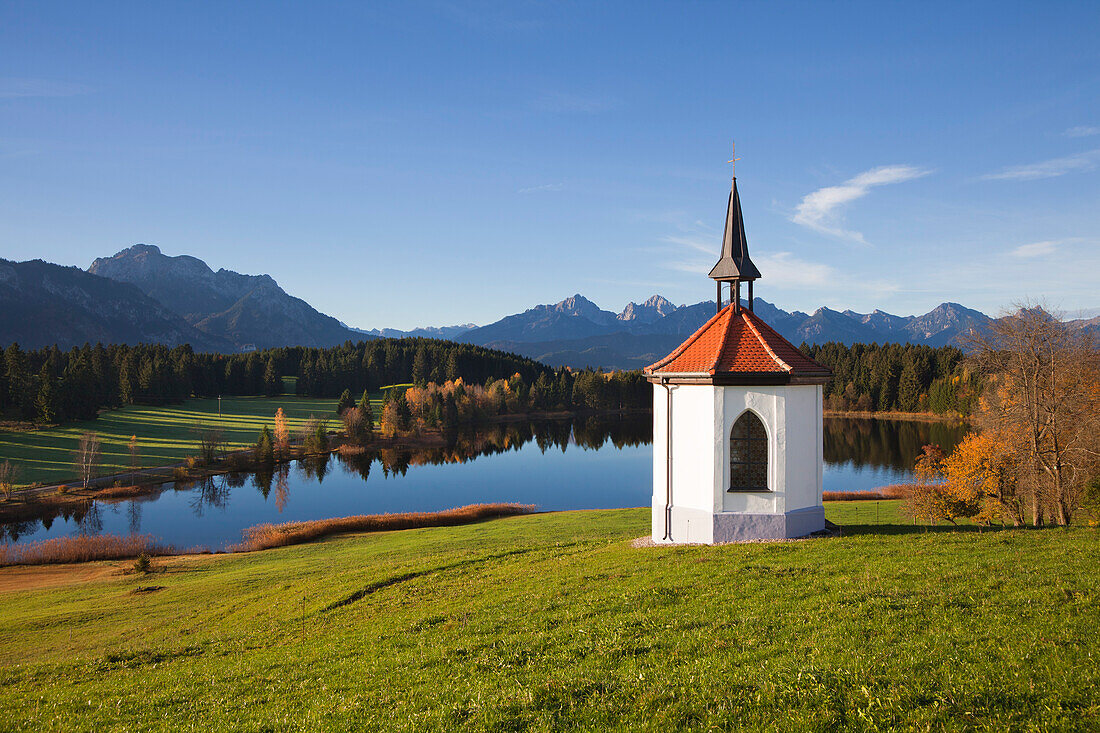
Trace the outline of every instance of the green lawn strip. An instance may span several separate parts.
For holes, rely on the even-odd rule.
[[[217,399],[191,399],[180,405],[152,406],[130,406],[102,413],[97,420],[72,424],[35,431],[0,431],[0,460],[11,460],[20,466],[20,484],[58,482],[73,479],[72,455],[82,434],[90,431],[98,434],[102,442],[101,474],[124,472],[130,470],[130,459],[127,445],[132,435],[138,436],[141,467],[153,467],[176,463],[197,452],[196,424],[221,428],[229,447],[238,448],[253,444],[263,426],[273,427],[276,409],[283,407],[291,431],[299,429],[311,415],[329,420],[333,429],[338,427],[334,412],[335,400],[303,398],[291,395],[273,397],[226,397],[221,400],[221,417]],[[380,415],[381,399],[373,407]]]
[[[0,594],[0,717],[10,729],[429,729],[728,729],[833,730],[839,727],[941,729],[1095,729],[1100,722],[1100,605],[1097,531],[1084,528],[977,532],[905,530],[789,543],[633,549],[629,541],[648,530],[649,509],[535,514],[467,526],[348,536],[260,553],[189,560],[170,571],[63,588]],[[132,596],[135,586],[162,585],[164,590]]]

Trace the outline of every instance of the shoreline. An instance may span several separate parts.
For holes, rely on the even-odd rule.
[[[165,484],[195,482],[211,477],[240,472],[253,473],[260,470],[308,458],[339,453],[343,450],[360,451],[407,450],[430,449],[446,446],[448,441],[443,428],[433,428],[420,432],[386,437],[377,434],[368,444],[350,443],[342,433],[330,434],[330,448],[323,454],[307,453],[298,445],[292,444],[288,455],[278,459],[270,466],[259,464],[252,457],[252,448],[229,451],[213,466],[189,466],[187,461],[97,477],[91,481],[88,489],[72,481],[15,489],[9,499],[0,499],[0,524],[36,520],[49,513],[60,514],[67,507],[75,507],[97,501],[107,502],[120,501],[154,494]],[[651,408],[623,408],[603,411],[547,411],[502,415],[484,422],[464,423],[453,428],[457,430],[528,421],[569,419],[593,417],[620,417],[651,412]]]
[[[943,415],[935,413],[888,411],[845,411],[824,409],[822,417],[829,418],[869,419],[897,421],[958,423],[969,423],[968,417],[959,415]]]

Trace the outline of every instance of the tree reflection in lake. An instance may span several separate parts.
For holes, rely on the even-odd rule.
[[[907,472],[913,470],[915,460],[924,445],[936,443],[949,454],[970,428],[964,423],[952,423],[885,420],[846,418],[824,418],[824,461],[829,464],[849,463],[861,467],[878,467]]]
[[[380,462],[384,476],[405,476],[411,466],[436,465],[463,463],[482,457],[519,450],[533,440],[543,454],[552,449],[565,453],[571,445],[586,450],[599,449],[609,442],[617,449],[647,445],[652,442],[652,423],[649,416],[626,415],[622,416],[590,416],[564,420],[522,421],[469,427],[445,432],[441,444],[412,448],[389,448],[337,454],[338,461],[367,480],[372,462]]]
[[[276,467],[275,474],[275,505],[280,515],[286,507],[289,496],[289,465],[283,464]]]
[[[207,508],[212,508],[224,510],[228,504],[231,491],[231,487],[225,475],[215,475],[201,478],[189,484],[176,484],[177,491],[191,489],[190,506],[196,517],[202,517]]]
[[[648,506],[652,491],[652,416],[647,414],[514,422],[470,427],[441,434],[432,445],[413,449],[370,449],[285,463],[249,474],[237,473],[186,483],[166,484],[141,497],[126,499],[125,512],[114,499],[44,506],[35,519],[0,523],[0,541],[34,541],[81,532],[146,532],[179,547],[205,546],[215,549],[239,541],[241,529],[265,522],[301,521],[353,514],[439,510],[476,502],[509,501],[535,504],[546,510]],[[825,490],[867,490],[912,479],[912,460],[925,443],[936,442],[949,451],[967,430],[957,425],[829,418],[824,424]]]

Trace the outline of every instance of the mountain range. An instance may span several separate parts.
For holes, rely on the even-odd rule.
[[[133,285],[205,334],[228,341],[238,349],[252,347],[259,349],[290,345],[313,346],[331,346],[349,340],[363,340],[361,336],[332,317],[319,312],[303,300],[289,295],[268,275],[245,275],[225,269],[214,271],[202,260],[187,255],[166,256],[154,245],[137,244],[110,257],[96,259],[88,270],[90,274]]]
[[[154,245],[139,244],[94,261],[87,271],[40,261],[14,262],[0,259],[0,347],[15,341],[32,348],[55,344],[65,348],[89,342],[192,344],[196,350],[225,352],[293,345],[326,346],[378,337],[418,337],[452,339],[518,353],[555,366],[621,368],[643,367],[667,354],[715,313],[713,300],[678,306],[660,295],[628,304],[618,313],[603,309],[579,293],[556,304],[540,305],[480,327],[473,324],[400,330],[387,328],[367,330],[350,327],[284,291],[270,275],[247,275],[224,269],[215,271],[200,259],[185,255],[167,256]],[[793,343],[907,342],[937,346],[954,343],[960,334],[992,322],[985,314],[955,303],[943,303],[922,316],[897,316],[878,310],[866,314],[821,308],[811,313],[785,310],[757,297],[754,312]],[[1100,319],[1072,321],[1082,327],[1100,330]]]
[[[236,347],[225,339],[200,331],[178,315],[134,286],[102,278],[75,267],[64,267],[39,260],[16,262],[0,259],[0,345],[6,346],[14,341],[27,348],[39,348],[56,344],[63,348],[89,343],[161,343],[171,346],[189,343],[198,351],[235,351]]]
[[[714,300],[679,307],[657,294],[640,304],[631,302],[618,314],[603,310],[579,294],[552,305],[542,305],[461,334],[458,339],[535,358],[554,366],[602,366],[606,368],[640,368],[667,354],[716,313]],[[869,314],[820,308],[812,314],[785,311],[758,297],[754,301],[754,312],[794,344],[839,341],[847,344],[876,341],[925,344],[939,346],[955,342],[960,334],[987,324],[992,320],[983,313],[955,303],[944,303],[922,316],[896,316],[877,310]]]

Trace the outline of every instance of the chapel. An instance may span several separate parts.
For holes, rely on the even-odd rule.
[[[823,441],[822,415],[823,387],[832,373],[802,353],[754,313],[754,281],[762,277],[749,255],[735,175],[728,201],[721,256],[708,276],[716,282],[716,314],[666,357],[645,368],[644,375],[654,386],[652,537],[658,543],[709,543],[801,537],[825,528],[822,500]],[[747,283],[747,300],[741,300],[741,282]],[[723,300],[724,283],[729,297]]]

